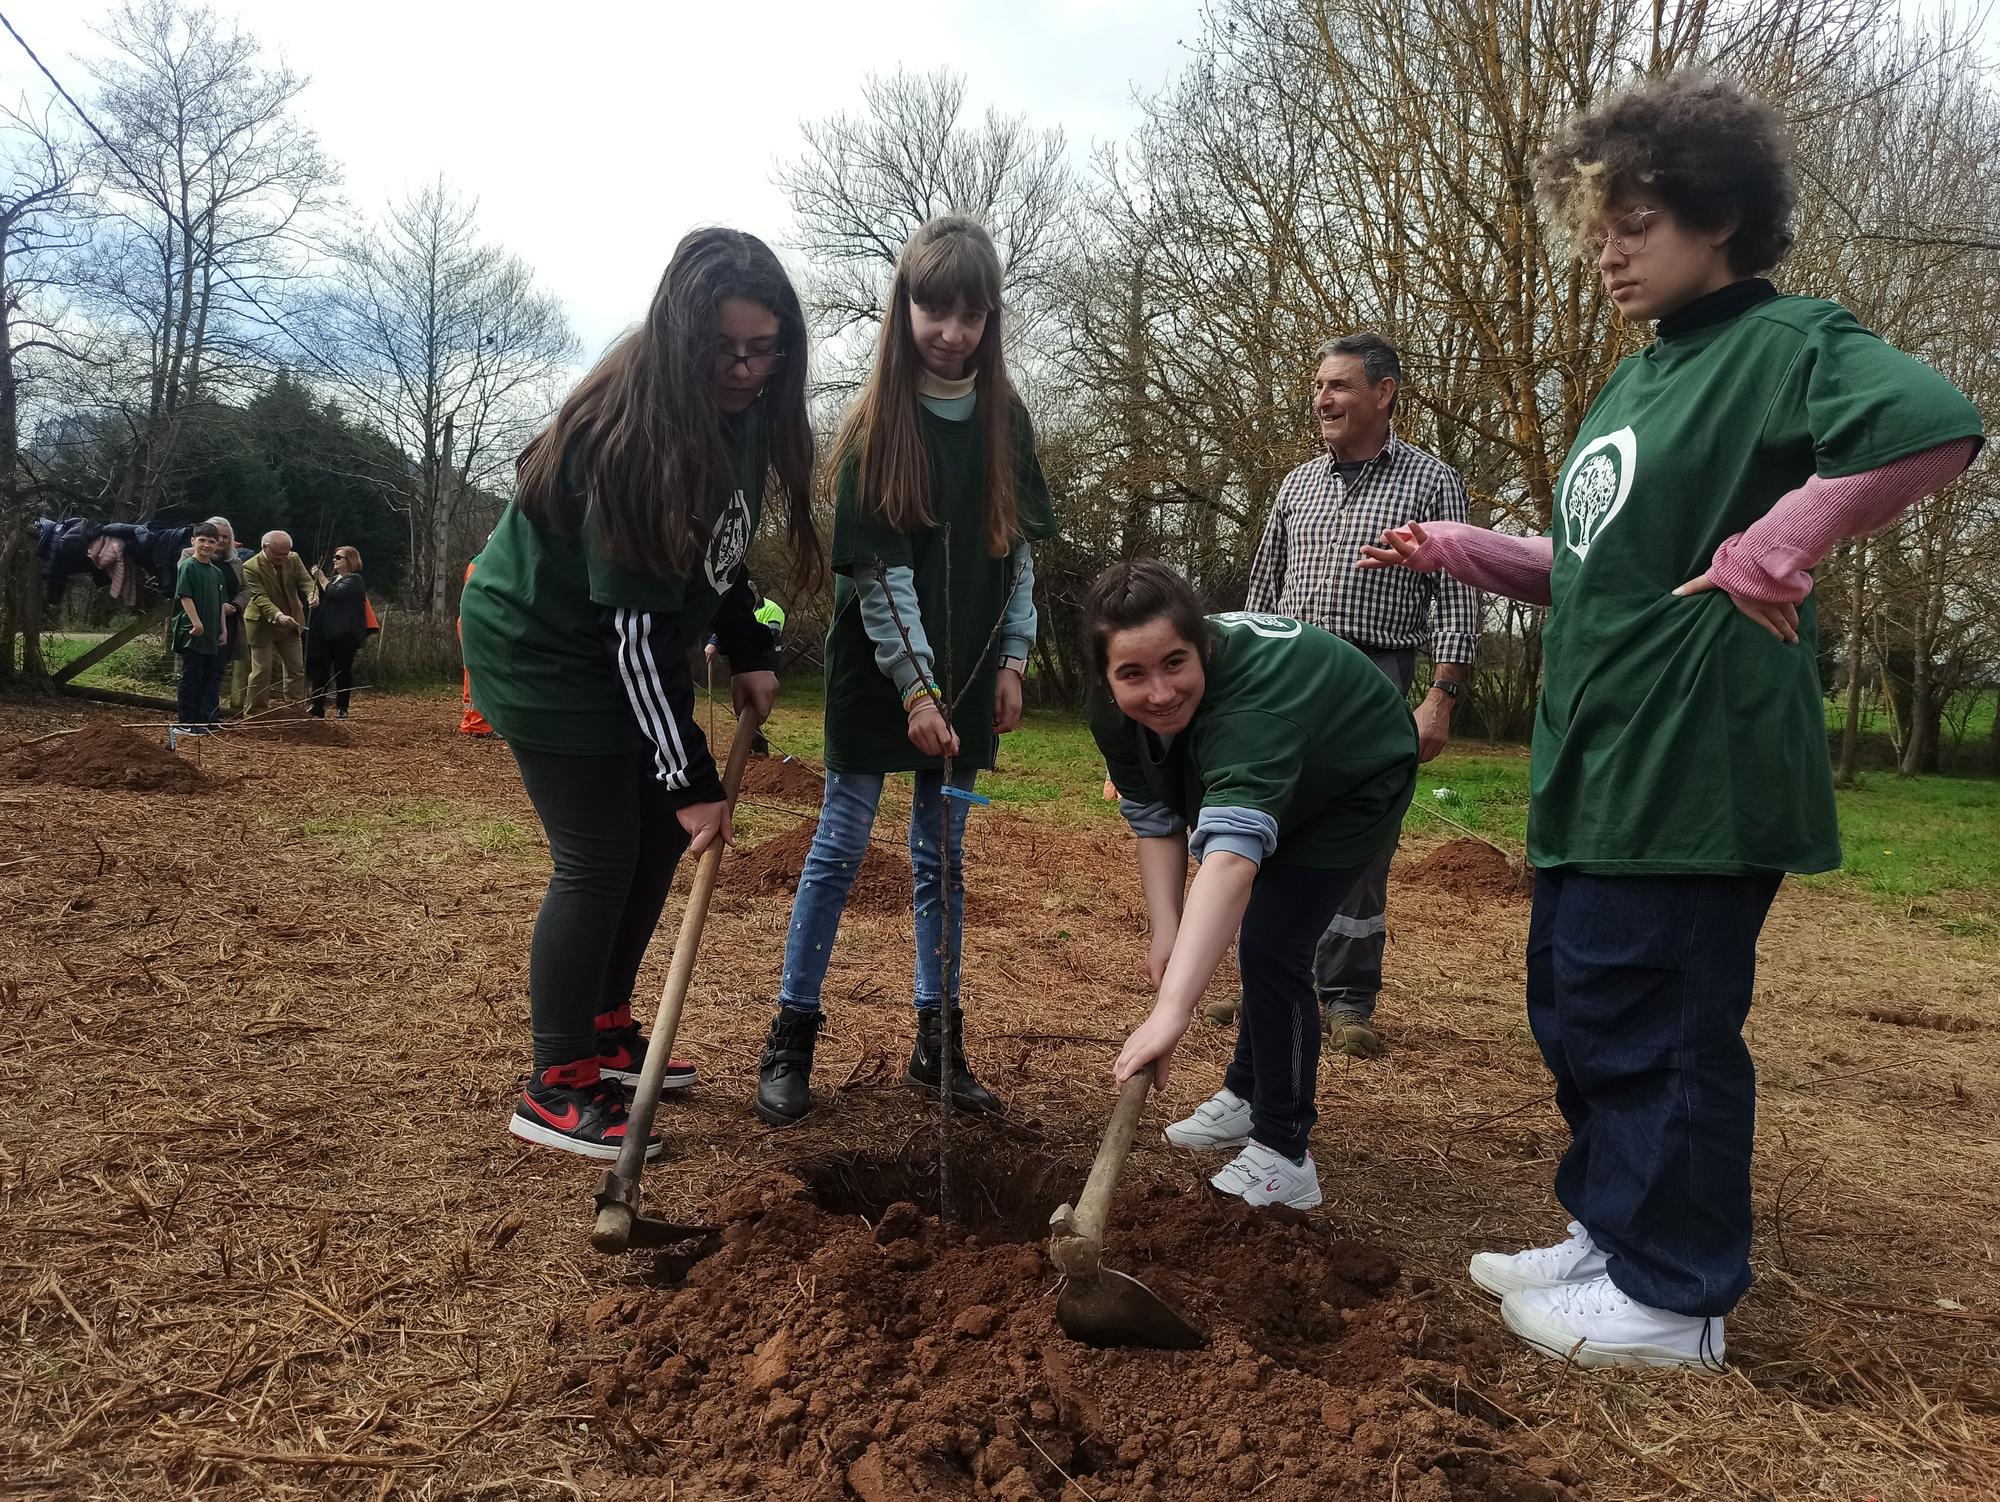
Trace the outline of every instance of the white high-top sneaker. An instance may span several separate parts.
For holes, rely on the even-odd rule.
[[[1164,1137],[1173,1145],[1194,1149],[1216,1149],[1240,1147],[1248,1141],[1251,1122],[1251,1104],[1225,1087],[1195,1109],[1192,1115],[1165,1128]]]
[[[1697,1366],[1721,1371],[1725,1350],[1723,1318],[1681,1315],[1639,1304],[1617,1288],[1605,1275],[1590,1280],[1508,1293],[1501,1304],[1503,1320],[1512,1331],[1547,1354],[1586,1367],[1633,1366]]]
[[[1479,1286],[1498,1297],[1531,1288],[1546,1288],[1598,1278],[1606,1272],[1607,1254],[1593,1243],[1587,1231],[1577,1222],[1568,1223],[1569,1239],[1552,1246],[1533,1248],[1511,1255],[1485,1251],[1472,1256],[1469,1267],[1470,1277]]]
[[[1323,1202],[1316,1167],[1309,1152],[1301,1165],[1251,1139],[1237,1157],[1210,1178],[1211,1187],[1241,1198],[1254,1207],[1282,1204],[1300,1210],[1315,1208]]]

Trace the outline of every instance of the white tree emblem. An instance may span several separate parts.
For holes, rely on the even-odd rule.
[[[1565,477],[1558,505],[1565,543],[1580,558],[1586,557],[1593,541],[1619,512],[1631,491],[1636,459],[1636,437],[1629,426],[1596,440],[1578,452]]]
[[[709,584],[718,595],[730,589],[734,571],[747,555],[751,531],[748,507],[743,492],[738,490],[715,522],[704,564]]]

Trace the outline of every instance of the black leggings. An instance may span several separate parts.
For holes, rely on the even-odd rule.
[[[597,1056],[595,1017],[629,1004],[638,971],[661,914],[679,860],[690,840],[676,818],[671,794],[656,778],[651,750],[608,756],[555,755],[515,747],[511,748],[550,846],[553,874],[534,926],[529,981],[535,1070]]]
[[[337,711],[343,714],[349,709],[353,663],[364,642],[361,638],[344,636],[313,642],[313,650],[308,653],[308,674],[312,689],[310,714],[324,717],[329,682],[337,691]]]
[[[1321,1043],[1321,1017],[1314,989],[1314,956],[1320,937],[1367,866],[1325,871],[1266,859],[1258,872],[1240,930],[1238,946],[1243,995],[1236,1051],[1224,1078],[1225,1087],[1251,1103],[1254,1140],[1294,1160],[1302,1159],[1316,1118],[1316,1075]]]

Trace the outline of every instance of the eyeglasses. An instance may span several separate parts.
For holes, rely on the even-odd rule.
[[[1607,245],[1616,249],[1621,256],[1630,257],[1638,254],[1645,248],[1650,221],[1664,211],[1649,209],[1638,209],[1619,220],[1609,233],[1594,233],[1585,237],[1581,246],[1581,257],[1587,262],[1594,262],[1600,259]]]
[[[782,363],[787,355],[784,350],[743,353],[736,353],[726,350],[718,350],[715,357],[715,369],[718,377],[728,377],[740,364],[749,375],[760,377],[771,375]]]

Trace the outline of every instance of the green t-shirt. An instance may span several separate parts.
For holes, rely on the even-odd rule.
[[[170,620],[173,651],[212,654],[221,650],[222,611],[224,580],[222,570],[210,563],[189,556],[179,562],[174,589],[174,614]],[[183,598],[192,599],[204,629],[202,637],[190,635],[190,622],[179,602]]]
[[[922,756],[907,738],[907,716],[893,682],[877,668],[850,573],[858,566],[910,567],[940,689],[949,704],[965,689],[955,724],[961,743],[957,766],[994,767],[999,742],[991,728],[997,657],[994,629],[1006,610],[1011,584],[1011,559],[986,552],[984,450],[980,420],[951,420],[924,408],[919,416],[931,467],[932,513],[938,523],[917,533],[899,533],[877,517],[860,515],[854,461],[843,464],[837,477],[832,560],[835,573],[834,618],[825,644],[825,762],[830,769],[847,772],[939,770],[939,759]],[[1026,411],[1015,404],[1016,496],[1019,535],[1031,541],[1055,536],[1057,524]]]
[[[1946,379],[1863,329],[1847,311],[1827,300],[1773,296],[1727,318],[1671,334],[1622,362],[1590,408],[1561,472],[1553,522],[1552,606],[1543,629],[1544,677],[1533,742],[1529,861],[1601,874],[1815,872],[1841,863],[1816,652],[1816,602],[1799,606],[1799,643],[1785,645],[1742,614],[1722,590],[1676,599],[1671,591],[1706,571],[1717,548],[1815,473],[1831,478],[1861,473],[1980,431],[1979,414]]]
[[[602,555],[587,524],[567,533],[544,528],[510,503],[482,552],[461,598],[461,629],[474,706],[506,740],[532,751],[578,755],[612,755],[645,747],[611,647],[608,612],[623,608],[661,613],[670,628],[651,639],[656,659],[665,664],[705,637],[721,596],[733,585],[759,521],[767,463],[763,414],[756,408],[724,421],[736,477],[733,491],[719,503],[700,572],[683,578],[645,574],[615,567]],[[580,498],[584,471],[580,444],[565,458],[565,487]]]
[[[1272,860],[1326,870],[1363,865],[1394,846],[1416,783],[1419,744],[1411,712],[1395,684],[1359,649],[1323,630],[1272,614],[1234,612],[1210,617],[1216,635],[1202,699],[1187,728],[1163,748],[1156,735],[1122,713],[1106,689],[1093,695],[1091,728],[1114,785],[1124,799],[1164,805],[1194,826],[1205,808],[1241,808],[1267,812],[1277,824],[1278,842]]]

